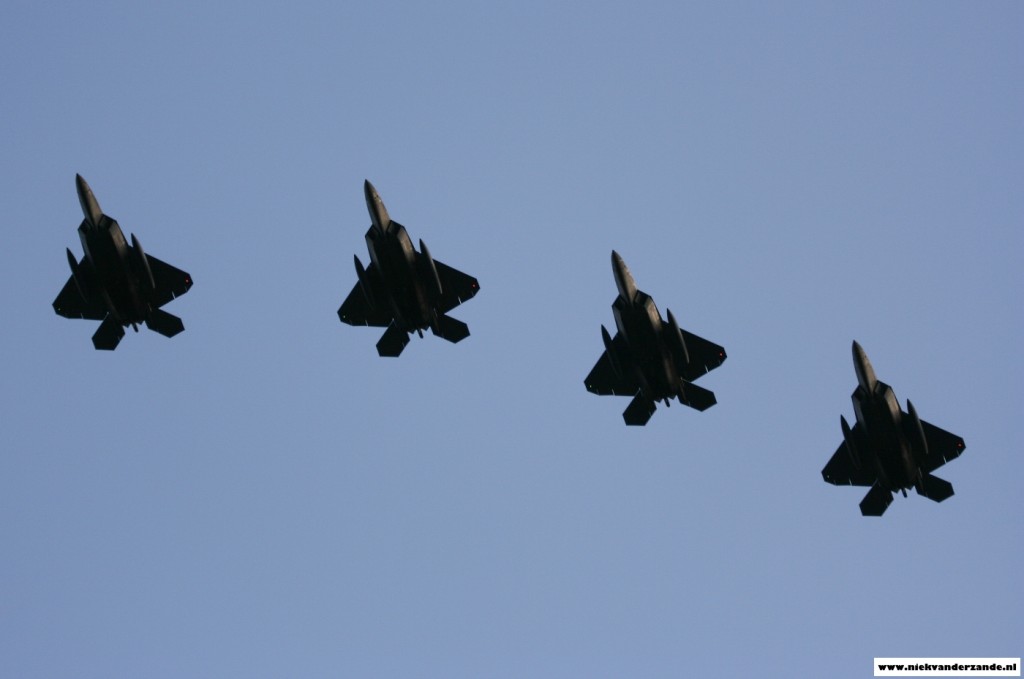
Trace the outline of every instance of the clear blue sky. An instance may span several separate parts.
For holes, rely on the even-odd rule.
[[[870,676],[873,656],[1022,656],[1024,293],[1024,8],[1018,3],[636,3],[77,3],[13,1],[0,8],[0,193],[5,215],[0,353],[0,675],[12,677],[487,677]],[[390,211],[441,260],[479,278],[481,294],[454,312],[473,332],[461,345],[416,338],[396,361],[376,357],[378,331],[342,326],[334,313],[355,282],[352,254],[365,258],[362,179],[374,181]],[[840,441],[839,414],[852,418],[852,339],[864,345],[878,374],[929,421],[965,437],[967,452],[939,472],[957,491],[945,504],[900,496],[880,521],[859,516],[861,490],[825,485],[819,472]],[[646,428],[626,428],[620,416],[628,400],[591,396],[581,382],[602,351],[599,326],[612,324],[611,249],[621,252],[641,287],[686,328],[727,347],[729,361],[700,381],[720,402],[707,412],[660,408]],[[184,318],[186,332],[170,340],[150,332],[130,333],[112,355],[92,350],[93,323],[58,318],[49,306],[68,276],[64,247],[80,255],[74,173],[87,177],[102,207],[154,255],[191,273],[196,286],[166,309]]]

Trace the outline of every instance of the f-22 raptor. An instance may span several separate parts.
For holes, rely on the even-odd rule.
[[[189,274],[146,254],[135,235],[131,234],[131,246],[127,243],[117,222],[102,212],[92,191],[81,175],[76,175],[76,187],[84,218],[77,230],[85,253],[80,263],[68,248],[66,255],[72,274],[53,303],[56,313],[67,318],[79,318],[103,321],[92,338],[96,350],[114,350],[124,335],[124,328],[130,325],[137,331],[140,323],[169,338],[185,330],[181,319],[159,308],[187,292],[193,284]]]
[[[871,486],[859,505],[863,516],[881,516],[892,502],[894,492],[901,491],[906,498],[908,488],[914,487],[920,495],[940,502],[955,494],[950,483],[931,474],[937,468],[960,455],[966,448],[962,438],[920,419],[912,403],[907,400],[907,412],[903,412],[891,387],[877,379],[866,354],[856,340],[853,344],[853,358],[858,384],[852,396],[856,422],[852,429],[841,415],[843,441],[822,471],[824,481],[836,485]]]
[[[714,393],[691,382],[722,364],[727,357],[724,348],[689,332],[680,329],[671,311],[667,311],[668,323],[664,322],[652,298],[638,289],[621,255],[612,251],[612,268],[619,294],[612,305],[618,333],[613,338],[602,324],[601,329],[605,350],[584,382],[588,391],[600,395],[616,395],[633,396],[633,400],[624,412],[623,417],[627,425],[645,425],[655,410],[655,401],[664,401],[667,408],[673,396],[682,403],[701,411],[717,403]]]
[[[475,278],[433,259],[424,242],[419,240],[420,251],[416,251],[404,226],[391,219],[378,193],[369,181],[364,181],[364,194],[372,223],[365,236],[371,262],[365,269],[357,255],[354,260],[358,280],[338,311],[339,319],[346,324],[384,327],[388,328],[376,345],[379,356],[398,357],[409,342],[409,333],[416,331],[421,338],[428,327],[435,335],[455,343],[470,335],[467,324],[446,315],[448,311],[476,295],[480,286]]]

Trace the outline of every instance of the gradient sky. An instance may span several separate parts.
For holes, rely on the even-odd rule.
[[[1022,656],[1024,293],[1024,7],[1019,3],[494,3],[10,2],[0,7],[0,194],[5,212],[0,380],[0,675],[12,677],[487,677],[870,676],[873,656]],[[396,360],[376,356],[377,330],[340,325],[335,312],[355,281],[353,253],[366,260],[363,178],[373,181],[391,213],[440,260],[479,278],[481,294],[454,312],[473,332],[462,344],[415,338]],[[620,417],[628,399],[593,397],[581,383],[602,351],[599,326],[613,324],[610,250],[619,250],[642,288],[687,329],[727,347],[728,361],[699,382],[719,398],[708,412],[660,407],[646,428],[627,428]],[[880,520],[860,517],[862,490],[826,485],[819,472],[841,440],[839,414],[852,419],[852,339],[862,343],[879,375],[926,420],[964,437],[966,454],[938,471],[957,491],[946,503],[898,497]],[[58,318],[50,305],[69,275],[63,249],[80,254],[75,172],[88,179],[102,207],[155,256],[191,273],[195,287],[165,308],[185,320],[179,337],[129,333],[113,354],[92,350],[95,323]]]

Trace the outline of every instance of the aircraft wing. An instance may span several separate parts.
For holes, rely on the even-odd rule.
[[[72,275],[68,280],[52,304],[57,314],[67,318],[80,318],[90,320],[103,320],[108,314],[107,308],[101,303],[85,300],[79,292],[78,288]]]
[[[922,420],[921,422],[928,448],[928,456],[921,465],[922,472],[929,473],[953,459],[957,458],[964,450],[966,446],[962,438]]]
[[[841,442],[837,449],[822,471],[822,476],[826,482],[836,485],[871,486],[877,481],[877,473],[865,467],[863,459],[860,467],[855,466],[846,448],[845,442]],[[860,440],[861,424],[856,422],[852,430],[855,440]]]
[[[680,377],[691,382],[706,373],[720,366],[726,358],[726,353],[723,347],[685,330],[681,330],[686,346],[689,357],[689,363],[684,365],[678,356],[676,362],[677,366],[683,366],[679,369]]]
[[[618,375],[612,365],[607,350],[602,353],[594,367],[584,381],[587,390],[598,395],[608,395],[635,396],[640,390],[640,385],[628,371],[625,375]],[[612,342],[621,357],[625,352],[624,341],[617,332]]]
[[[189,274],[174,267],[152,256],[147,254],[146,258],[154,278],[155,289],[151,303],[154,308],[158,308],[187,292],[192,285],[192,280]]]
[[[371,305],[364,294],[361,284],[358,280],[338,310],[338,315],[341,321],[347,324],[380,327],[386,327],[390,325],[394,317],[390,310],[381,299],[385,294],[383,286],[376,283],[379,278],[376,266],[372,261],[365,272],[367,281],[372,289],[372,294],[379,302],[375,305]]]
[[[476,295],[479,290],[479,285],[477,279],[459,271],[434,259],[434,264],[441,284],[442,292],[438,310],[441,313],[445,313]]]

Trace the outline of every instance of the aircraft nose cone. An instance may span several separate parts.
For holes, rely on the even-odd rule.
[[[76,189],[84,216],[92,226],[96,226],[99,222],[102,213],[95,197],[91,189],[85,180],[80,174],[76,174]]]
[[[391,221],[383,202],[374,186],[368,180],[364,180],[364,194],[366,201],[369,214],[374,227],[383,232]]]
[[[856,340],[852,342],[852,349],[853,359],[856,365],[863,365],[867,358],[866,353]]]
[[[612,252],[612,262],[613,272],[618,290],[621,296],[628,301],[632,301],[635,296],[637,291],[635,283],[631,274],[623,259],[614,249]]]
[[[853,359],[859,384],[870,393],[873,389],[877,380],[872,366],[865,352],[858,342],[853,341],[852,347]]]
[[[624,276],[629,276],[629,271],[622,257],[614,250],[612,251],[611,260],[613,269],[613,273],[617,281],[622,280]]]

